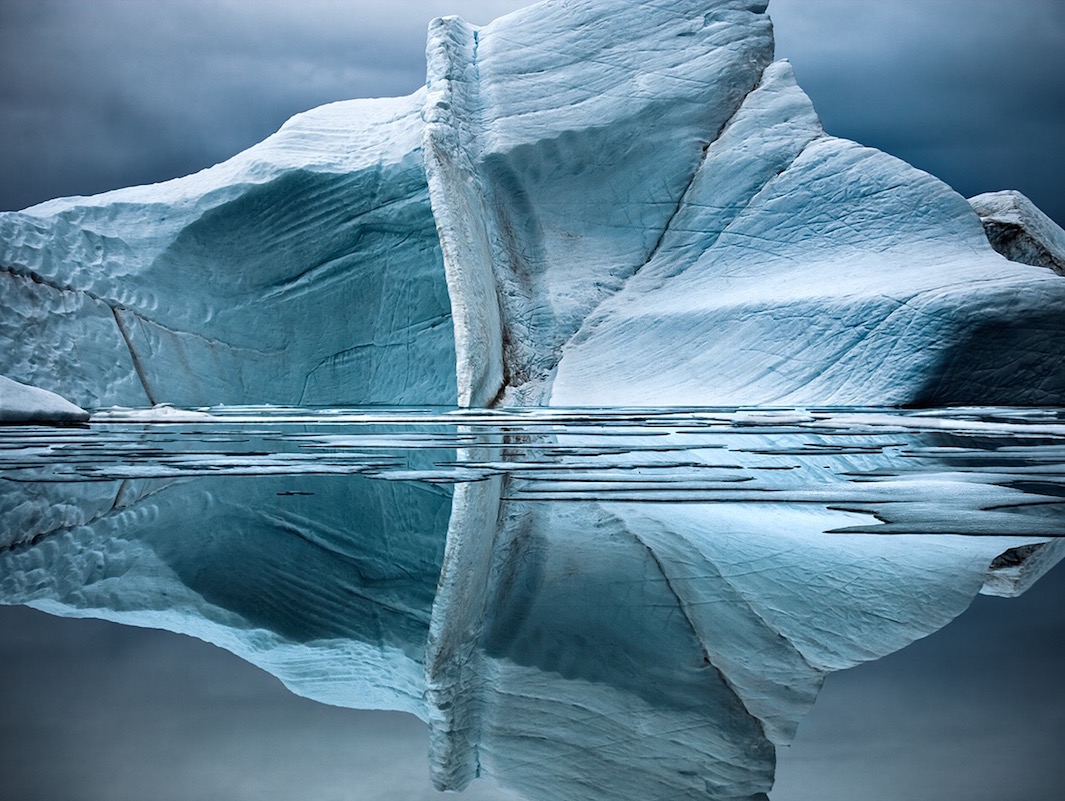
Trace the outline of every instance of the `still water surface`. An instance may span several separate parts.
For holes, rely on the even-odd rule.
[[[300,695],[341,707],[406,711],[429,723],[431,775],[438,786],[458,788],[479,777],[527,798],[755,798],[772,789],[777,765],[829,674],[887,656],[944,627],[979,594],[1011,596],[1025,591],[1060,558],[1065,525],[1065,411],[986,409],[908,411],[867,409],[705,410],[228,409],[101,412],[84,428],[9,428],[0,433],[0,602],[181,632],[215,643],[271,673]],[[1051,698],[1051,725],[1060,727],[1061,705]],[[839,760],[856,770],[852,753]]]

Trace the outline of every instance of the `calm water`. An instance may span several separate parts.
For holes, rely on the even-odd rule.
[[[405,711],[428,722],[431,771],[438,786],[461,787],[479,774],[471,792],[493,798],[491,783],[528,798],[753,798],[771,790],[780,760],[782,783],[772,798],[799,798],[817,777],[817,797],[833,797],[822,765],[837,763],[841,778],[876,774],[884,756],[871,746],[808,758],[796,729],[805,718],[826,743],[846,727],[822,723],[814,702],[827,676],[826,705],[849,675],[879,675],[881,691],[897,679],[890,669],[901,649],[945,627],[980,594],[1011,596],[1027,591],[1065,551],[1065,411],[1016,409],[888,410],[439,410],[225,408],[101,413],[85,428],[11,428],[0,431],[0,602],[190,634],[213,643],[276,676],[295,693],[336,707]],[[1044,712],[1016,712],[1049,738],[1063,731],[1061,694],[1048,696]],[[962,777],[930,774],[907,797],[948,797]],[[858,690],[844,707],[891,720],[880,694]],[[970,751],[998,748],[971,731],[995,722],[974,718],[965,735],[946,728]],[[167,798],[211,797],[221,791],[209,774]],[[387,774],[375,792],[319,789],[320,797],[390,797]],[[1061,643],[1029,638],[1029,661],[1057,655]],[[1029,788],[1056,787],[1057,775],[1036,760]],[[74,798],[109,797],[98,776]],[[976,629],[947,650],[962,651],[983,635]],[[47,781],[13,783],[25,798]],[[1028,596],[994,603],[1031,610]],[[949,642],[962,620],[927,642]],[[395,798],[413,791],[395,775]],[[19,722],[7,721],[6,738],[15,740]],[[373,732],[354,745],[372,751]],[[379,733],[399,725],[376,718]]]

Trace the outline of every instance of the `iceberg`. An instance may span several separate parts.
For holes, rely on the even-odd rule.
[[[0,374],[58,393],[84,407],[258,403],[323,406],[341,404],[578,405],[857,404],[861,405],[1054,404],[1065,400],[1065,355],[1058,345],[1065,318],[1065,282],[1023,253],[1061,253],[1062,231],[1025,204],[1025,227],[1040,244],[995,252],[973,207],[942,182],[888,155],[826,134],[787,62],[774,61],[772,29],[764,0],[683,0],[669,4],[556,0],[526,8],[479,28],[450,16],[429,25],[426,88],[407,98],[338,102],[297,116],[264,142],[214,168],[162,184],[46,203],[0,218]]]
[[[296,116],[262,143],[194,176],[0,213],[0,408],[72,415],[95,410],[93,463],[50,472],[81,443],[20,442],[0,493],[0,602],[193,634],[266,669],[296,693],[337,706],[408,711],[428,724],[434,785],[458,791],[480,776],[532,799],[703,798],[764,800],[773,783],[776,749],[790,742],[828,673],[884,656],[947,625],[980,593],[1017,596],[1065,556],[1058,418],[1021,417],[1021,424],[872,412],[707,412],[705,406],[1065,405],[1063,232],[1015,194],[966,200],[937,179],[879,151],[828,135],[788,63],[777,59],[765,0],[549,0],[477,28],[453,16],[429,24],[426,87],[405,98],[340,101]],[[679,418],[648,434],[601,412],[609,444],[597,443],[574,410],[468,411],[513,407],[698,407],[710,417]],[[397,419],[358,419],[359,431],[316,431],[341,418],[299,416],[309,407],[406,406]],[[226,406],[287,406],[283,433],[253,415],[228,423]],[[425,429],[411,406],[461,407]],[[395,459],[374,436],[411,448]]]

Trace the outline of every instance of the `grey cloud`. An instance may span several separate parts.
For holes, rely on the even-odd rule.
[[[127,628],[96,620],[64,620],[23,608],[0,607],[0,680],[3,684],[4,715],[0,716],[0,797],[25,801],[140,801],[147,798],[179,798],[185,801],[289,801],[294,798],[321,801],[435,801],[441,797],[431,786],[427,764],[428,734],[425,725],[408,715],[332,708],[289,694],[275,678],[213,646],[171,633]],[[476,785],[462,801],[505,801],[509,796],[486,785]]]

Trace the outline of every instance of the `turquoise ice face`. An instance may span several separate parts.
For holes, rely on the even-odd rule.
[[[421,94],[399,100],[342,102],[299,115],[263,143],[212,169],[165,184],[49,203],[23,212],[0,215],[0,282],[0,373],[58,393],[82,407],[142,406],[165,402],[189,405],[254,402],[292,405],[453,404],[456,400],[452,322],[441,254],[420,154]]]

